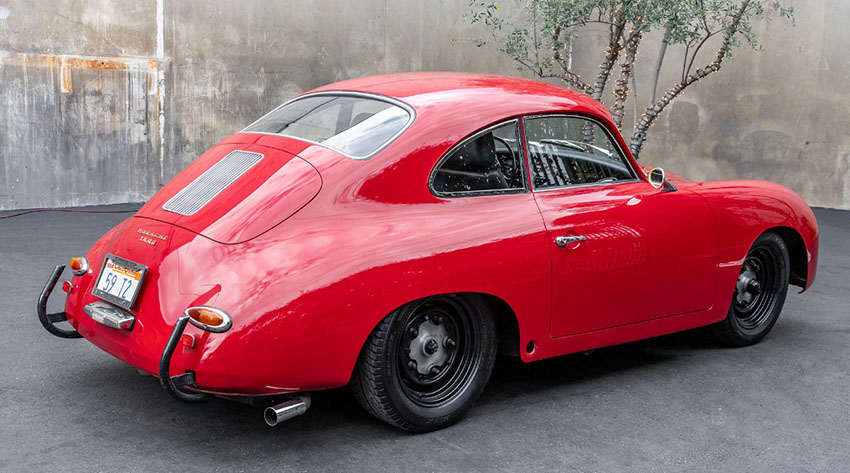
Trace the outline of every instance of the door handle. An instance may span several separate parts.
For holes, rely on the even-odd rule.
[[[562,247],[566,247],[568,244],[578,242],[583,242],[587,239],[585,235],[579,235],[575,236],[559,236],[555,238],[555,242],[557,246]]]

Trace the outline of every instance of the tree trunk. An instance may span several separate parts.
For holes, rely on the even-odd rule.
[[[623,47],[622,41],[623,33],[626,23],[625,17],[622,11],[618,11],[615,17],[614,23],[611,27],[609,35],[609,44],[606,50],[605,58],[603,62],[599,67],[600,69],[593,87],[591,97],[600,102],[610,76],[610,73],[616,62]]]
[[[622,129],[622,123],[629,92],[629,82],[634,70],[634,63],[639,45],[642,39],[642,32],[637,26],[635,31],[631,34],[626,43],[625,48],[625,56],[624,60],[620,65],[621,71],[620,76],[616,83],[614,91],[615,99],[612,109],[613,120],[618,129]]]
[[[633,98],[633,105],[632,132],[633,132],[637,123],[639,119],[639,115],[638,94],[636,80],[634,72],[631,77],[631,86]]]

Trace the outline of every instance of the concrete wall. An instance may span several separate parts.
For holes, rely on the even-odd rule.
[[[422,70],[460,70],[518,75],[515,65],[490,46],[481,49],[462,39],[484,35],[463,20],[467,1],[406,0],[362,1],[181,0],[132,1],[122,0],[42,0],[20,1],[0,0],[0,210],[142,201],[212,144],[299,92],[329,82],[368,74]],[[643,160],[701,179],[749,177],[770,179],[794,187],[814,205],[850,208],[849,162],[850,94],[845,86],[850,69],[846,48],[850,43],[850,30],[841,27],[850,19],[850,6],[843,0],[818,0],[798,9],[796,29],[781,22],[761,26],[766,51],[759,53],[741,50],[722,72],[687,91],[654,128]],[[580,64],[590,70],[599,60],[593,34],[575,52]],[[655,47],[649,43],[639,60],[651,63]]]
[[[650,140],[642,155],[642,161],[650,162],[699,180],[742,178],[764,179],[781,183],[797,191],[813,206],[850,209],[850,44],[850,3],[846,0],[809,0],[794,2],[796,26],[778,19],[758,24],[756,32],[763,47],[762,52],[743,47],[735,52],[731,61],[716,74],[694,85],[675,101],[650,131]],[[656,59],[656,44],[648,44],[639,59],[647,66]],[[668,68],[662,78],[659,93],[664,93],[675,80],[673,69]],[[666,59],[671,64],[681,65],[681,51],[675,51]],[[649,67],[643,67],[641,78],[649,75]],[[714,51],[709,51],[704,63],[709,63]]]

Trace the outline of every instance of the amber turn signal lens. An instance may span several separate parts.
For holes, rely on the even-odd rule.
[[[230,316],[225,312],[219,309],[208,307],[199,306],[187,309],[185,313],[189,316],[192,324],[201,329],[213,332],[223,332],[229,329],[232,324]]]
[[[74,275],[80,276],[84,274],[88,271],[89,266],[87,258],[83,257],[74,257],[70,259],[69,267]]]
[[[196,314],[196,320],[204,324],[215,327],[220,326],[224,321],[223,317],[219,314],[207,309],[199,309],[195,312]]]

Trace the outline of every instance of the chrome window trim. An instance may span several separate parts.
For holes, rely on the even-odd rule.
[[[626,167],[632,173],[632,179],[607,182],[597,182],[538,188],[534,185],[533,178],[529,178],[532,192],[544,192],[558,190],[596,186],[607,186],[631,183],[643,181],[632,165],[631,161],[627,157],[619,143],[604,123],[594,117],[575,113],[545,113],[537,115],[527,115],[522,117],[523,123],[523,129],[525,130],[527,121],[542,118],[551,118],[556,117],[571,118],[575,118],[587,120],[597,124],[601,127],[611,142],[615,145],[618,152]],[[529,168],[529,175],[531,166],[531,155],[527,151],[527,164]],[[527,149],[527,137],[524,133],[524,145]]]
[[[408,129],[415,120],[416,116],[415,108],[400,100],[390,97],[382,95],[364,92],[348,91],[320,91],[301,95],[287,101],[262,116],[237,133],[254,134],[259,134],[285,137],[320,146],[338,153],[348,158],[360,161],[366,160],[374,156],[395,141],[402,133]],[[363,98],[381,101],[400,107],[408,113],[409,119],[403,127],[378,148],[370,154],[362,157],[353,156],[334,148],[315,141],[280,133],[261,132],[253,131],[245,131],[249,128],[262,120],[267,116],[284,107],[296,101],[319,96],[338,96]]]
[[[429,191],[436,197],[443,198],[471,197],[471,196],[494,195],[516,194],[529,192],[529,180],[526,171],[527,164],[525,157],[525,142],[520,124],[520,118],[510,118],[476,131],[459,141],[443,154],[433,167],[429,175],[428,182]],[[519,146],[519,154],[518,158],[520,162],[521,177],[523,184],[522,188],[499,189],[469,191],[445,193],[437,192],[433,187],[434,179],[436,174],[439,169],[454,151],[471,141],[486,133],[511,123],[513,121]]]

